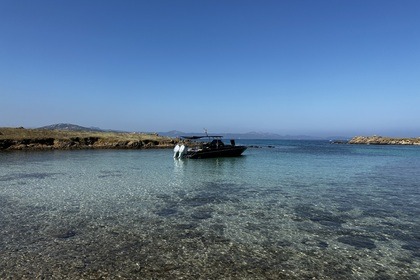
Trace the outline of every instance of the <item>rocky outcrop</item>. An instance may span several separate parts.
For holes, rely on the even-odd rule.
[[[0,127],[0,151],[9,150],[63,150],[86,149],[139,149],[162,148],[173,148],[175,144],[175,139],[151,133],[131,133],[100,131],[78,131],[56,130],[36,129],[10,128]]]
[[[47,138],[14,140],[12,139],[0,139],[0,151],[3,150],[66,150],[89,149],[139,149],[162,148],[172,148],[176,142],[170,139],[160,140],[162,141],[154,140],[146,140],[132,141],[102,139],[98,137],[87,137],[83,138],[77,137],[72,137],[74,138],[62,139]]]
[[[420,145],[420,137],[418,138],[394,138],[378,136],[357,136],[353,138],[347,143],[352,144],[357,144],[376,145]]]

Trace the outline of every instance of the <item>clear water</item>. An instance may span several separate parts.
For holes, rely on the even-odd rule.
[[[60,279],[64,278],[93,279],[227,279],[420,279],[420,147],[332,145],[322,141],[299,141],[237,140],[238,144],[257,145],[261,148],[250,148],[240,158],[173,160],[171,150],[131,150],[16,152],[0,152],[0,279]]]

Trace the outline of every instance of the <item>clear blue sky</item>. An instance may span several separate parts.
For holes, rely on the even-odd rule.
[[[243,132],[256,131],[317,136],[340,135],[363,135],[420,136],[420,1],[352,0],[228,1],[174,1],[170,0],[136,1],[48,1],[0,0],[0,126],[15,126],[34,127],[64,122],[88,126],[135,131],[168,131],[174,129],[189,132],[201,132],[204,127],[211,132]]]

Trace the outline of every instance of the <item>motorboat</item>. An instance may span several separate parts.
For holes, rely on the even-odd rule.
[[[186,158],[199,159],[204,158],[227,157],[235,157],[243,155],[241,154],[248,148],[245,146],[237,146],[234,139],[230,140],[230,144],[225,144],[222,140],[223,136],[207,135],[203,136],[181,136],[181,142],[175,146],[174,151],[174,158]],[[199,141],[204,139],[208,139],[204,141]]]

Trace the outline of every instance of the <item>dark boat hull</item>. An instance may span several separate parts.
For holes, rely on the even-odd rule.
[[[232,147],[222,147],[217,149],[213,149],[187,152],[189,153],[185,156],[188,158],[197,159],[205,158],[226,157],[236,157],[241,156],[243,152],[248,148],[244,146],[234,146]]]

